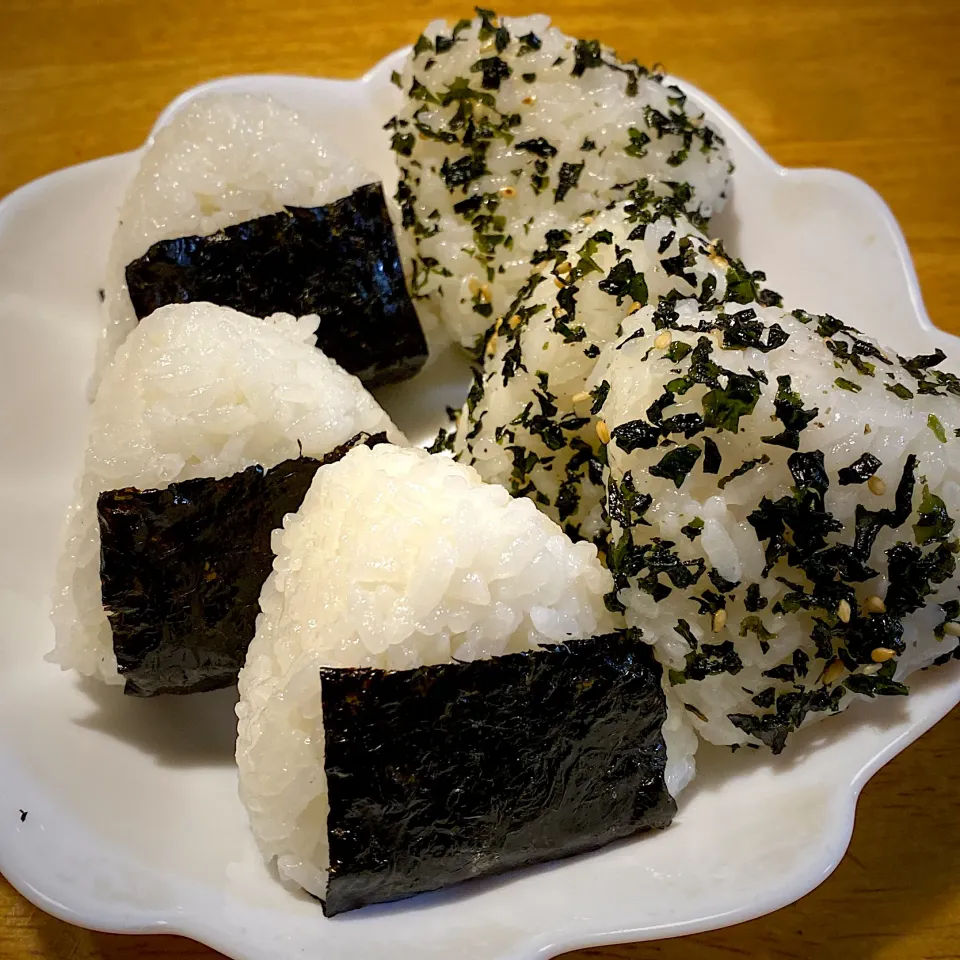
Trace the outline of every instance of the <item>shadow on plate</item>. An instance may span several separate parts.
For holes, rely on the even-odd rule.
[[[234,709],[238,698],[237,689],[233,687],[208,693],[179,697],[138,698],[125,696],[120,686],[110,686],[84,677],[77,686],[88,698],[93,708],[90,714],[76,721],[79,726],[111,736],[155,757],[159,765],[179,768],[225,766],[234,764],[237,722]]]
[[[447,408],[460,409],[466,398],[473,380],[469,361],[466,354],[455,346],[450,345],[442,348],[432,355],[429,363],[412,382],[382,387],[374,391],[374,396],[398,427],[414,443],[431,444],[441,427],[448,428],[451,422],[446,412]]]
[[[722,238],[725,250],[734,256],[740,256],[740,241],[741,221],[737,212],[735,199],[731,197],[722,210],[710,219],[711,236],[717,236]],[[762,269],[762,263],[759,268]]]

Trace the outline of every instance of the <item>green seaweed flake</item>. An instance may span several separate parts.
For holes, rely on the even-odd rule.
[[[415,136],[411,133],[407,133],[395,132],[391,139],[391,149],[400,155],[408,157],[411,156],[415,143]]]
[[[804,409],[802,399],[798,393],[792,389],[792,380],[789,374],[777,377],[778,388],[774,403],[776,415],[785,428],[779,435],[761,437],[762,441],[769,444],[782,446],[794,450],[799,449],[800,434],[819,413],[819,408]]]
[[[686,681],[702,681],[708,676],[723,674],[736,675],[742,671],[743,664],[731,640],[726,640],[719,644],[702,644],[699,649],[685,655],[686,665],[683,671]]]
[[[601,46],[598,40],[581,40],[576,41],[574,56],[574,65],[571,71],[572,75],[576,77],[582,76],[587,69],[593,69],[603,66],[604,62],[601,55]]]
[[[485,161],[482,157],[470,156],[464,156],[450,164],[449,157],[445,157],[440,172],[441,177],[446,185],[448,190],[452,192],[461,187],[465,191],[468,184],[484,176],[488,172]]]
[[[727,430],[736,433],[739,429],[740,419],[753,413],[761,393],[759,381],[755,376],[728,373],[726,387],[716,386],[703,397],[702,406],[706,425],[719,431]]]
[[[765,454],[757,458],[747,460],[728,475],[719,480],[717,484],[718,488],[722,490],[732,481],[750,472],[757,467],[769,463],[771,459]]]
[[[838,483],[842,486],[856,484],[861,484],[869,480],[881,466],[881,461],[870,453],[864,453],[850,466],[842,468],[838,471]]]
[[[574,164],[563,161],[558,176],[558,185],[554,194],[554,202],[559,203],[563,201],[570,190],[576,188],[585,166],[585,162]]]
[[[481,21],[478,37],[481,42],[493,37],[497,52],[502,53],[510,43],[510,34],[502,24],[497,22],[497,17],[494,11],[477,7],[476,12]]]
[[[644,274],[636,270],[632,261],[628,258],[624,258],[612,267],[604,280],[600,281],[598,285],[603,292],[615,297],[618,306],[627,298],[644,306],[649,302],[649,292]]]
[[[680,488],[688,475],[702,455],[700,448],[692,444],[671,449],[657,464],[652,465],[649,469],[650,474],[654,476],[672,480],[676,488]]]
[[[885,389],[901,399],[906,400],[910,400],[914,398],[915,394],[903,384],[896,383],[894,384],[885,384]]]
[[[610,385],[608,381],[604,380],[590,391],[590,396],[592,400],[591,410],[591,414],[595,415],[599,414],[603,407],[609,394],[610,389]]]
[[[472,65],[471,72],[478,72],[482,74],[481,86],[487,90],[499,90],[503,80],[508,78],[513,74],[511,69],[498,55],[480,59]]]
[[[646,156],[651,139],[647,133],[639,130],[634,127],[628,128],[629,144],[623,149],[627,155],[637,159],[641,159]]]
[[[943,500],[938,496],[930,491],[928,486],[924,485],[918,520],[913,526],[916,541],[919,546],[926,546],[932,543],[945,541],[954,528],[955,522],[949,514]]]
[[[518,55],[522,55],[540,50],[542,46],[542,40],[535,34],[531,32],[518,38],[519,44]]]
[[[947,443],[947,437],[946,432],[940,420],[933,414],[929,414],[927,420],[927,425],[936,437],[941,443]]]
[[[705,524],[702,518],[696,516],[690,523],[683,526],[680,532],[692,542],[702,533]]]
[[[742,618],[740,625],[739,636],[744,639],[748,634],[752,634],[756,636],[762,652],[765,656],[769,651],[770,647],[770,641],[776,638],[777,634],[768,630],[759,616],[755,614]]]
[[[516,143],[516,149],[527,152],[544,159],[556,156],[558,150],[545,138],[541,136]]]

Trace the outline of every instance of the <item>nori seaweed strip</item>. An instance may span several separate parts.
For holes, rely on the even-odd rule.
[[[100,493],[98,504],[101,547],[101,587],[103,604],[109,618],[120,675],[126,679],[125,694],[139,696],[197,693],[234,684],[254,634],[260,591],[272,567],[271,535],[286,514],[298,510],[319,466],[338,460],[361,441],[369,446],[386,441],[385,433],[369,437],[360,434],[320,459],[305,457],[287,460],[268,471],[258,464],[223,479],[197,478],[156,490],[121,489]]]
[[[370,387],[407,380],[421,369],[427,357],[426,341],[404,281],[399,253],[380,183],[371,183],[328,205],[312,208],[286,207],[284,211],[229,226],[207,237],[191,236],[154,243],[145,254],[125,267],[128,289],[138,320],[165,304],[208,301],[262,318],[279,311],[299,316],[315,313],[322,319],[316,334],[317,346]]]
[[[667,827],[677,808],[664,783],[666,748],[660,729],[666,717],[660,667],[634,630],[488,660],[437,665],[402,671],[321,668],[326,773],[329,799],[330,874],[323,909],[327,917],[366,905],[404,898],[476,877],[487,876],[588,851],[639,831]]]

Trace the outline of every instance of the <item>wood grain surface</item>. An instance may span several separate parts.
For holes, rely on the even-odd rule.
[[[774,158],[789,166],[835,166],[863,178],[883,194],[905,231],[933,321],[960,334],[956,292],[960,286],[960,7],[958,0],[679,0],[659,4],[625,0],[551,0],[543,5],[562,29],[580,36],[598,37],[646,63],[657,61],[711,93],[747,126]],[[159,110],[181,90],[209,78],[241,72],[286,72],[348,77],[358,75],[388,52],[413,40],[427,19],[468,15],[468,6],[433,0],[408,5],[392,0],[357,0],[337,5],[305,0],[163,0],[0,0],[0,196],[48,171],[138,146]],[[719,960],[731,957],[866,960],[959,960],[960,948],[960,711],[956,711],[872,779],[861,798],[852,846],[836,873],[805,899],[768,917],[718,932],[672,941],[611,947],[569,955],[580,960]],[[0,958],[212,960],[217,953],[173,937],[124,937],[83,931],[46,916],[23,900],[0,877]],[[502,13],[528,13],[532,7],[512,2]]]

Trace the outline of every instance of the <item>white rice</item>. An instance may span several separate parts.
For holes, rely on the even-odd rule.
[[[241,793],[264,858],[276,861],[282,879],[322,897],[326,894],[327,811],[319,665],[400,669],[459,660],[481,659],[609,632],[614,623],[602,599],[612,583],[592,544],[574,544],[527,500],[511,498],[502,487],[484,484],[473,469],[426,451],[385,446],[354,449],[338,462],[320,469],[298,514],[287,516],[283,530],[274,533],[275,570],[263,588],[257,631],[240,678],[238,761]],[[671,756],[670,785],[689,772],[689,757]]]
[[[612,50],[573,39],[550,26],[549,18],[538,15],[521,18],[477,18],[453,27],[440,20],[428,25],[398,77],[407,102],[393,122],[393,143],[401,173],[398,195],[412,257],[411,288],[422,314],[436,313],[453,337],[469,348],[505,310],[525,278],[529,258],[551,228],[568,227],[582,215],[600,210],[617,196],[616,186],[641,179],[685,185],[682,195],[690,212],[707,218],[723,206],[731,165],[723,140],[679,89],[634,63],[621,63]]]
[[[564,236],[566,241],[554,245],[486,345],[483,373],[461,413],[453,449],[458,458],[475,466],[484,479],[530,495],[550,517],[565,525],[571,534],[592,538],[603,537],[608,527],[601,508],[604,492],[599,460],[600,445],[590,411],[596,400],[585,391],[600,348],[618,336],[623,322],[641,306],[634,295],[654,304],[660,297],[722,299],[734,296],[744,301],[760,295],[756,282],[737,260],[726,257],[720,244],[709,240],[682,214],[672,197],[657,197],[645,190],[631,199],[622,199]],[[631,271],[639,275],[631,286],[624,281]]]
[[[119,212],[119,223],[112,244],[105,287],[105,327],[98,350],[93,389],[112,356],[137,321],[125,282],[125,266],[144,255],[156,242],[188,236],[207,236],[229,226],[281,211],[286,206],[316,207],[332,202],[379,178],[333,148],[326,139],[297,114],[268,97],[239,94],[217,94],[196,99],[148,142]]]
[[[89,445],[76,499],[68,517],[65,548],[59,566],[53,618],[56,629],[56,648],[49,657],[64,668],[120,684],[110,627],[101,602],[99,569],[100,549],[96,503],[100,492],[131,486],[146,490],[197,477],[223,478],[255,464],[271,467],[300,454],[319,458],[358,433],[386,431],[395,443],[405,440],[356,378],[344,372],[313,345],[316,317],[293,318],[279,313],[264,321],[207,302],[163,307],[144,319],[131,333],[106,370],[92,410]]]
[[[757,307],[762,343],[767,344],[775,323],[790,337],[783,346],[765,352],[754,346],[734,348],[730,316],[740,308],[727,305],[727,317],[688,301],[678,304],[673,317],[647,309],[630,318],[618,343],[606,347],[594,374],[594,384],[609,382],[609,394],[600,412],[613,436],[607,448],[614,547],[611,562],[628,623],[644,630],[701,735],[716,744],[756,744],[759,739],[729,717],[788,716],[791,698],[819,696],[810,719],[846,706],[855,690],[877,683],[891,670],[898,681],[957,647],[960,583],[950,551],[957,549],[957,528],[947,522],[942,538],[927,541],[929,523],[918,518],[933,505],[926,494],[939,496],[952,521],[960,515],[960,380],[915,367],[925,386],[890,352],[830,319]],[[765,546],[749,517],[782,497],[791,503],[797,484],[787,463],[794,450],[768,441],[783,433],[796,402],[786,392],[795,391],[804,410],[817,412],[796,436],[800,454],[821,450],[828,479],[824,508],[841,526],[825,535],[824,546],[853,545],[857,510],[893,509],[908,455],[919,458],[909,517],[896,528],[884,527],[865,558],[873,574],[840,573],[807,609],[792,611],[788,597],[798,590],[811,595],[808,558],[816,548],[802,541],[815,528],[816,515],[808,503],[786,534],[787,545],[798,545],[798,555],[781,557],[765,574]],[[928,558],[939,550],[946,582],[934,582],[921,610],[898,609],[891,579],[914,588],[924,577],[892,575],[888,551],[900,543]],[[651,405],[663,398],[663,418],[695,414],[707,421],[706,430],[655,437],[651,448],[624,449],[651,427]],[[713,402],[731,394],[730,373],[743,375],[760,393],[753,411],[717,427],[723,407]],[[706,569],[694,585],[676,585],[641,558],[660,541],[688,570]],[[661,474],[664,457],[689,444],[700,457],[681,483]],[[881,463],[870,482],[841,484],[840,472],[868,453]],[[905,650],[884,646],[883,611],[903,621]],[[717,474],[705,473],[706,437],[714,441],[723,460]],[[703,380],[709,362],[719,365],[714,387],[697,382],[684,391],[683,377]],[[620,505],[632,490],[652,498],[646,510],[638,500],[632,513]],[[767,459],[720,488],[718,482],[757,457]],[[818,619],[831,634],[824,650],[813,639]],[[652,596],[653,576],[669,591],[659,602]],[[781,727],[784,735],[804,719],[802,711]],[[737,586],[711,584],[707,575],[712,571]],[[753,585],[762,601],[748,605],[747,588]],[[706,360],[688,349],[706,343]],[[845,667],[840,648],[857,654]],[[783,677],[763,675],[776,667]],[[675,399],[664,396],[668,382]],[[696,359],[700,377],[690,370]]]

